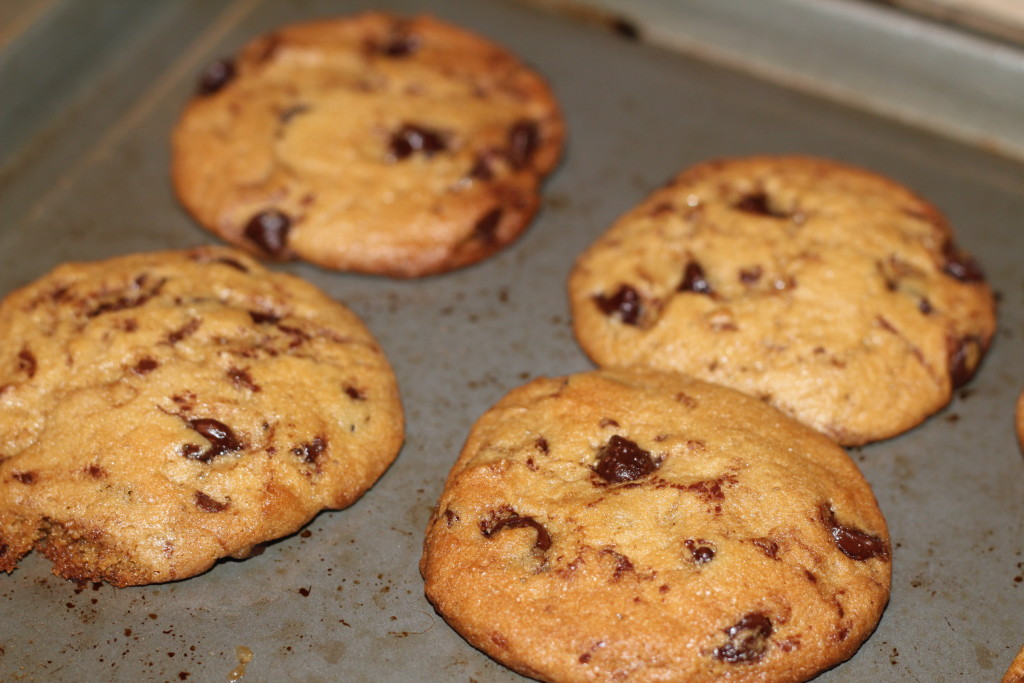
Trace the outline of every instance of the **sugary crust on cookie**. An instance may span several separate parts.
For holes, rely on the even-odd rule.
[[[426,16],[407,18],[374,12],[285,26],[246,45],[235,60],[217,63],[204,75],[201,93],[188,104],[173,134],[173,179],[179,198],[199,222],[228,241],[267,257],[304,259],[328,268],[409,277],[441,272],[476,262],[511,242],[523,231],[539,206],[539,181],[556,166],[564,140],[564,123],[556,101],[543,79],[503,48],[459,28]]]
[[[704,163],[683,172],[623,216],[576,261],[569,283],[576,336],[584,349],[600,366],[642,364],[681,371],[758,396],[849,446],[889,437],[915,426],[949,402],[953,388],[970,380],[988,346],[995,327],[994,298],[977,264],[954,244],[950,228],[935,208],[901,186],[872,173],[825,160],[801,157],[757,157]]]
[[[117,585],[156,583],[188,577],[206,570],[220,557],[246,555],[254,545],[294,532],[323,508],[342,508],[354,502],[388,467],[403,441],[403,414],[393,373],[380,347],[354,313],[297,277],[268,271],[244,253],[224,248],[203,248],[185,251],[138,254],[95,263],[68,263],[6,298],[0,306],[0,568],[12,572],[20,557],[36,547],[54,562],[54,573],[75,580],[105,580]]]
[[[1024,683],[1024,647],[1022,647],[1015,658],[1010,665],[1007,671],[1002,679],[1002,683]]]
[[[447,621],[472,644],[522,674],[553,681],[646,680],[803,680],[851,656],[873,630],[887,601],[890,583],[890,549],[886,525],[867,484],[848,456],[835,443],[757,400],[734,391],[677,375],[637,369],[597,371],[563,378],[539,379],[511,392],[475,423],[429,523],[421,565],[427,595]]]

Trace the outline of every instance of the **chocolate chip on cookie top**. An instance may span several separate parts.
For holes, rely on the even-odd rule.
[[[885,522],[863,477],[841,447],[751,396],[683,376],[644,369],[619,369],[537,380],[514,390],[476,421],[429,522],[421,565],[427,595],[446,620],[473,645],[517,671],[542,680],[805,680],[851,656],[873,630],[889,597],[891,550]]]
[[[708,162],[689,168],[624,215],[576,261],[569,282],[575,333],[583,349],[600,365],[644,365],[680,371],[732,387],[761,398],[849,446],[889,437],[915,426],[950,401],[952,390],[970,380],[986,351],[995,328],[994,298],[976,261],[956,244],[950,227],[935,208],[898,184],[869,172],[825,160],[802,157],[755,157]]]
[[[324,508],[345,508],[371,486],[395,457],[404,437],[403,415],[394,375],[380,347],[354,313],[297,277],[270,272],[244,253],[224,248],[130,255],[100,262],[66,264],[6,298],[0,306],[0,568],[12,572],[21,557],[35,547],[53,561],[55,574],[78,580],[108,581],[119,586],[177,580],[205,571],[220,557],[246,555],[257,544],[294,532]]]
[[[214,60],[206,69],[173,134],[173,179],[179,198],[200,223],[228,241],[267,258],[299,258],[330,268],[408,277],[437,273],[474,263],[510,243],[525,229],[538,207],[540,182],[554,167],[563,149],[564,125],[558,105],[543,79],[508,51],[465,30],[427,16],[406,18],[375,11],[353,16],[288,25],[253,40],[234,58]]]

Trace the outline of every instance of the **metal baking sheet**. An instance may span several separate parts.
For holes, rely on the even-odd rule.
[[[952,220],[964,245],[978,256],[1000,298],[1000,325],[991,352],[976,378],[945,410],[906,435],[851,452],[871,482],[889,522],[895,548],[892,599],[877,630],[852,660],[822,675],[819,681],[997,681],[1024,638],[1024,459],[1012,433],[1013,403],[1024,385],[1024,165],[617,34],[574,19],[502,0],[457,0],[152,2],[143,10],[96,20],[96,36],[74,35],[52,23],[72,0],[16,0],[38,16],[20,36],[6,35],[0,58],[0,104],[30,82],[32,70],[10,68],[6,55],[36,55],[35,70],[77,75],[36,93],[29,109],[40,114],[0,133],[0,294],[32,280],[60,262],[212,242],[174,202],[168,178],[168,133],[193,87],[199,66],[280,23],[371,8],[434,13],[508,45],[547,76],[565,107],[570,133],[566,158],[546,186],[544,210],[520,241],[494,258],[459,272],[411,282],[323,271],[306,265],[277,266],[304,276],[353,308],[372,328],[394,364],[408,412],[408,439],[396,463],[364,498],[347,510],[321,514],[301,533],[272,544],[260,557],[222,563],[202,576],[171,584],[133,588],[73,584],[52,576],[47,561],[30,555],[13,575],[0,576],[0,680],[503,681],[523,680],[467,645],[425,601],[417,566],[426,520],[471,423],[506,391],[532,377],[582,371],[591,366],[572,338],[565,283],[573,258],[625,210],[685,165],[716,156],[792,152],[822,155],[869,167],[903,182],[934,201]],[[52,63],[66,42],[82,49],[61,70]],[[32,49],[32,41],[48,41],[59,49]]]

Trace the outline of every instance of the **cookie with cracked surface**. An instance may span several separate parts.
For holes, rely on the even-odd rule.
[[[476,263],[512,242],[525,229],[539,206],[539,183],[555,167],[563,146],[564,122],[552,92],[539,75],[506,50],[467,31],[427,16],[409,18],[371,12],[348,17],[288,25],[252,41],[233,59],[213,62],[202,75],[198,93],[185,109],[173,135],[173,181],[180,200],[201,224],[231,243],[273,259],[301,258],[327,268],[414,278]]]
[[[801,681],[851,656],[874,629],[886,604],[890,585],[890,545],[885,522],[869,487],[847,454],[831,440],[750,396],[681,375],[645,369],[613,369],[534,381],[512,391],[475,423],[430,520],[421,565],[427,596],[448,622],[473,645],[517,671],[542,680]]]
[[[321,510],[351,505],[387,468],[403,442],[403,415],[394,375],[380,347],[356,315],[299,277],[271,272],[241,251],[222,247],[131,255],[100,262],[66,264],[5,298],[0,309],[0,570],[9,572],[34,547],[54,562],[53,573],[74,580],[106,581],[119,586],[172,581],[204,572],[220,557],[245,557],[257,544],[295,532]]]
[[[976,262],[955,244],[951,228],[935,208],[905,188],[875,174],[827,160],[802,157],[756,157],[706,162],[683,172],[623,216],[576,260],[569,282],[575,334],[584,350],[599,366],[641,364],[680,371],[755,395],[846,445],[860,445],[907,431],[950,402],[953,389],[970,380],[988,347],[995,327],[994,298]]]

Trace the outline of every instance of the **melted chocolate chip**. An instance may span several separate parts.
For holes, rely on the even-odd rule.
[[[531,517],[519,515],[513,512],[509,515],[491,523],[481,522],[481,530],[484,536],[488,538],[506,528],[519,528],[532,527],[536,532],[535,548],[542,551],[548,550],[551,545],[551,538],[545,527]]]
[[[168,343],[172,346],[192,335],[200,326],[202,322],[198,319],[192,319],[182,327],[168,334],[167,339]]]
[[[326,442],[322,437],[318,436],[313,438],[311,442],[299,446],[292,449],[292,453],[298,457],[305,463],[310,464],[316,464],[326,447]]]
[[[930,315],[934,310],[933,306],[929,300],[925,297],[922,297],[918,304],[918,308],[921,313],[925,315]]]
[[[232,367],[227,370],[227,375],[235,386],[242,389],[246,389],[253,392],[260,392],[261,388],[253,379],[251,375],[247,370],[234,367]]]
[[[32,352],[26,348],[23,348],[18,354],[18,365],[20,370],[24,372],[30,379],[35,376],[37,369],[37,362],[36,358]]]
[[[943,247],[943,254],[945,261],[943,272],[959,281],[967,283],[984,281],[984,274],[976,261],[969,255],[955,246],[952,242],[946,242]]]
[[[598,454],[598,462],[594,470],[602,478],[607,481],[616,483],[636,480],[655,471],[656,467],[650,456],[649,452],[642,449],[635,443],[618,435],[614,435]]]
[[[685,547],[690,551],[693,562],[699,566],[707,563],[713,560],[716,554],[714,549],[708,545],[706,541],[699,539],[687,539],[684,543]]]
[[[751,539],[752,544],[758,548],[768,557],[772,559],[778,559],[779,544],[770,538],[762,537]]]
[[[488,181],[493,179],[495,174],[493,166],[493,153],[483,152],[478,155],[473,165],[467,174],[469,178],[484,181]]]
[[[347,395],[353,400],[362,401],[366,399],[366,396],[364,392],[354,387],[350,386],[346,386],[344,390]]]
[[[976,360],[983,354],[982,341],[976,336],[970,335],[959,339],[951,337],[947,340],[947,351],[949,355],[949,371],[953,388],[959,388],[968,383],[974,374],[976,363],[972,363],[972,354]]]
[[[280,322],[281,318],[273,313],[269,313],[257,311],[249,311],[250,317],[255,324],[275,324]]]
[[[530,162],[539,144],[539,130],[536,122],[528,119],[518,120],[509,130],[508,137],[508,158],[513,167],[522,168]]]
[[[224,511],[228,507],[228,503],[222,503],[218,501],[201,491],[196,491],[194,497],[195,503],[197,507],[206,512],[215,513]]]
[[[32,471],[16,471],[11,474],[14,479],[23,484],[30,485],[34,483],[37,478],[37,474]]]
[[[208,464],[215,457],[227,453],[242,450],[244,445],[227,426],[217,420],[210,418],[199,418],[188,421],[191,427],[210,442],[210,447],[205,451],[200,452],[200,448],[194,444],[187,444],[185,448],[185,456]]]
[[[628,572],[634,571],[634,566],[631,560],[626,556],[610,548],[603,548],[599,554],[611,557],[615,563],[612,580],[616,581],[620,579],[622,575]]]
[[[474,233],[478,238],[487,243],[492,244],[496,243],[497,231],[500,224],[503,213],[501,207],[496,207],[484,214],[477,222],[474,227]]]
[[[769,196],[764,191],[752,193],[745,195],[732,206],[737,209],[744,212],[758,215],[776,218],[785,218],[788,214],[777,210],[772,206]]]
[[[378,46],[378,51],[385,56],[393,58],[403,58],[409,56],[419,48],[420,42],[416,36],[412,35],[403,27],[397,27],[386,42]]]
[[[534,443],[535,447],[542,453],[546,455],[549,454],[549,444],[547,440],[542,436],[536,439]]]
[[[762,612],[754,612],[745,615],[735,624],[724,631],[728,637],[728,641],[714,650],[713,655],[716,659],[731,664],[756,662],[764,656],[768,648],[768,638],[773,634],[773,626],[770,618]]]
[[[420,152],[427,157],[447,149],[447,143],[443,135],[438,131],[413,124],[405,124],[392,134],[390,142],[390,154],[396,161],[405,159],[414,153]]]
[[[227,257],[220,257],[214,260],[217,263],[225,265],[247,274],[249,272],[248,268],[237,260]]]
[[[822,504],[819,509],[819,515],[829,532],[837,548],[850,558],[857,561],[865,561],[877,557],[883,559],[887,559],[889,555],[888,547],[880,537],[871,535],[861,530],[843,525],[836,520],[835,513],[831,506],[827,504]]]
[[[705,273],[699,263],[692,261],[686,264],[683,278],[678,288],[679,292],[692,292],[700,294],[712,294],[712,288],[706,277]]]
[[[230,59],[219,59],[208,64],[201,74],[198,87],[199,94],[204,95],[210,95],[224,88],[236,76],[236,69],[234,61]]]
[[[624,324],[637,325],[640,319],[643,308],[642,300],[638,292],[631,285],[623,284],[615,293],[610,296],[599,294],[593,297],[598,308],[606,315],[617,315]]]
[[[151,358],[141,358],[132,369],[133,372],[141,376],[149,373],[156,369],[159,365],[157,361]]]
[[[754,267],[741,269],[739,272],[739,279],[743,284],[750,285],[756,284],[759,281],[763,274],[763,268],[760,266],[752,266]]]
[[[288,234],[292,225],[292,221],[288,215],[276,209],[270,209],[254,215],[244,228],[244,236],[269,254],[280,256],[286,252]]]

